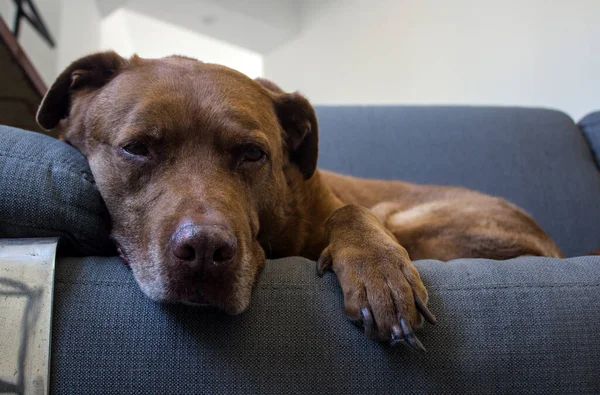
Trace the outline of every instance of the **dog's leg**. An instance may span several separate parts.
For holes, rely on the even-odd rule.
[[[558,258],[563,257],[559,249],[546,233],[526,214],[516,207],[498,199],[484,197],[470,203],[448,200],[433,201],[415,205],[408,208],[399,202],[381,202],[370,209],[407,251],[413,260],[434,259],[444,261],[460,258],[482,258],[502,260],[523,256],[546,256]]]
[[[364,326],[366,336],[382,341],[388,341],[393,344],[403,341],[415,349],[425,350],[412,331],[422,326],[423,318],[434,324],[436,319],[427,308],[428,295],[417,270],[411,261],[407,252],[369,209],[355,205],[346,205],[334,211],[325,224],[326,235],[328,244],[317,263],[318,272],[321,276],[325,270],[332,269],[337,275],[344,294],[345,312],[349,319]]]

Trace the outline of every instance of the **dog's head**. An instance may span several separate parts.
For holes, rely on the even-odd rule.
[[[57,79],[44,98],[37,116],[39,124],[46,129],[60,128],[64,140],[77,148],[87,157],[98,188],[110,212],[113,224],[112,234],[124,259],[130,266],[143,292],[151,298],[163,302],[187,301],[214,305],[232,314],[242,312],[249,304],[252,286],[265,262],[265,253],[259,241],[267,232],[277,232],[276,226],[284,218],[291,180],[310,179],[315,171],[317,159],[317,125],[314,111],[306,99],[297,93],[287,94],[269,81],[251,79],[231,69],[178,56],[160,59],[123,58],[112,51],[88,56],[74,62]]]

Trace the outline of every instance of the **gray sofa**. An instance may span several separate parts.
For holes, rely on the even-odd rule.
[[[527,210],[571,258],[563,260],[531,257],[502,261],[463,259],[450,262],[416,261],[430,294],[430,307],[439,320],[436,326],[426,325],[418,334],[429,352],[419,355],[402,346],[394,348],[366,340],[360,330],[345,319],[341,292],[333,273],[318,279],[314,262],[295,257],[269,261],[257,285],[249,311],[233,318],[216,311],[179,305],[158,305],[144,297],[126,266],[119,261],[108,238],[110,223],[84,158],[71,147],[45,136],[6,127],[0,128],[0,237],[61,236],[60,256],[57,263],[52,338],[51,392],[68,394],[151,393],[384,393],[418,392],[461,393],[600,393],[600,256],[584,256],[600,248],[600,173],[594,149],[600,151],[600,113],[591,114],[577,124],[560,112],[541,109],[466,107],[317,107],[321,134],[320,168],[360,176],[462,186],[503,197]]]

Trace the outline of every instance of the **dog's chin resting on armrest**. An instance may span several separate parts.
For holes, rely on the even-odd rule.
[[[80,150],[86,157],[112,220],[112,234],[123,260],[129,264],[140,287],[147,296],[159,302],[192,302],[213,305],[233,315],[245,311],[250,302],[252,288],[267,258],[298,255],[317,260],[317,271],[334,270],[344,293],[345,312],[349,319],[364,327],[366,336],[394,344],[402,341],[416,349],[424,349],[412,330],[419,328],[425,319],[435,324],[435,316],[427,309],[428,294],[411,260],[428,258],[443,260],[465,257],[504,259],[525,255],[561,257],[558,247],[526,213],[503,200],[465,189],[359,179],[317,170],[318,144],[318,123],[312,106],[300,93],[286,93],[269,80],[253,80],[231,69],[178,56],[159,59],[123,58],[113,52],[103,52],[76,60],[58,77],[44,98],[36,119],[46,129],[59,128],[63,140]]]

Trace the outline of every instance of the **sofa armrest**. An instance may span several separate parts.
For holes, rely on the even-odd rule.
[[[0,125],[0,238],[59,237],[61,241],[59,245],[59,253],[71,255],[114,255],[115,249],[109,238],[110,220],[104,203],[97,190],[90,170],[85,157],[71,146],[48,136],[11,127]]]
[[[361,330],[350,323],[343,315],[343,297],[335,275],[330,273],[321,279],[315,275],[315,263],[301,258],[286,258],[268,263],[254,292],[250,310],[238,316],[228,316],[216,311],[180,305],[159,305],[149,300],[142,294],[129,271],[115,258],[62,258],[57,265],[52,356],[52,391],[58,393],[150,392],[155,393],[360,393],[449,392],[510,393],[527,391],[583,393],[600,391],[598,368],[600,361],[600,257],[582,257],[563,260],[531,257],[500,262],[491,260],[421,261],[416,263],[430,292],[430,307],[439,320],[436,326],[427,325],[417,334],[429,352],[420,355],[404,347],[391,348],[365,339]]]
[[[595,157],[596,164],[600,169],[600,111],[596,111],[587,115],[579,121],[578,125],[583,133]]]

